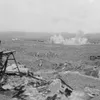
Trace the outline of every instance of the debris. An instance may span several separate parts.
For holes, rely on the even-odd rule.
[[[26,90],[22,88],[24,88],[24,86],[20,86],[20,87],[17,88],[17,87],[13,90],[16,90],[16,92],[14,93],[12,98],[21,98],[21,96],[25,91]]]
[[[55,81],[54,79],[50,85],[49,84],[49,89],[51,92],[51,94],[55,94],[59,92],[60,89],[61,91],[61,81],[59,79],[55,79]]]
[[[36,88],[34,88],[31,86],[26,86],[25,88],[26,92],[25,90],[24,94],[29,96],[31,97],[34,97],[39,94]]]
[[[2,80],[2,79],[5,74],[7,66],[9,60],[13,60],[15,63],[19,74],[20,72],[20,71],[18,67],[17,62],[15,58],[14,53],[16,51],[12,50],[13,51],[2,51],[0,54],[1,59],[0,57],[1,60],[0,61],[1,65],[0,63],[1,66],[0,73],[1,78],[0,76],[0,80]],[[2,59],[5,58],[5,60]]]
[[[9,72],[13,73],[18,72],[18,70],[16,64],[11,64],[13,65],[7,66],[6,71]],[[28,73],[29,69],[27,68],[23,65],[18,65],[18,67],[21,73]]]
[[[72,91],[67,88],[65,90],[65,96],[67,97],[71,95]]]
[[[61,80],[62,84],[66,85],[70,90],[73,90],[72,86],[71,88],[59,75],[59,79]]]
[[[12,100],[19,100],[17,98],[13,98]]]
[[[80,100],[84,100],[84,98],[91,98],[91,96],[87,94],[85,94],[87,93],[83,91],[73,90],[73,88],[72,88],[60,78],[54,79],[50,82],[49,83],[49,84],[39,80],[34,79],[34,78],[24,76],[22,77],[15,76],[17,77],[11,76],[13,77],[9,76],[12,77],[8,79],[7,82],[8,84],[3,85],[2,88],[6,90],[7,89],[11,90],[11,91],[13,90],[14,92],[12,98],[16,99],[17,98],[19,100],[19,99],[22,100],[27,100],[26,98],[28,98],[28,100]]]
[[[95,96],[99,96],[100,94],[100,90],[98,89],[87,87],[85,87],[84,91],[88,93],[87,94],[93,97]]]
[[[85,96],[85,93],[81,91],[74,90],[70,96],[69,97],[68,96],[69,100],[84,100]]]
[[[57,96],[57,94],[56,94],[52,96],[49,96],[45,99],[48,100],[56,100]]]
[[[9,84],[5,84],[7,85],[3,85],[2,88],[6,90],[9,89],[10,90],[15,88],[13,87]]]
[[[89,100],[94,97],[100,94],[100,90],[94,89],[87,87],[83,90],[77,90],[79,89],[74,86],[79,84],[75,84],[76,81],[71,81],[74,83],[72,84],[69,80],[67,83],[68,77],[69,76],[74,80],[77,78],[79,79],[77,81],[80,81],[81,79],[85,80],[87,79],[78,72],[76,72],[68,71],[64,73],[64,70],[63,73],[65,74],[61,75],[60,71],[59,74],[57,73],[56,77],[51,78],[51,80],[47,80],[42,77],[42,74],[38,74],[34,73],[24,66],[25,65],[19,64],[13,64],[8,66],[6,65],[5,66],[5,70],[3,74],[2,74],[3,76],[1,82],[3,84],[0,84],[1,86],[0,91],[6,91],[8,90],[13,92],[13,97],[12,95],[13,100]],[[43,59],[39,59],[34,62],[34,65],[39,68],[42,67],[49,69],[51,67],[55,67],[55,63],[52,63],[48,61]],[[71,68],[73,67],[71,63],[64,63],[65,68],[66,67],[71,66]],[[50,76],[52,72],[53,74],[51,75],[55,75],[54,74],[53,70],[50,74]],[[75,67],[80,65],[75,64]],[[49,74],[49,72],[46,72],[46,75]],[[14,73],[19,73],[20,70],[20,74],[16,74]],[[62,63],[60,67],[64,65]],[[8,52],[4,53],[7,54],[8,54]],[[51,52],[50,54],[52,54]],[[7,62],[5,63],[7,64]],[[43,73],[45,73],[44,71]]]

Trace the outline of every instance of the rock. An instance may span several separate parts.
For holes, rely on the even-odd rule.
[[[97,96],[99,96],[100,94],[100,90],[98,89],[93,88],[85,87],[84,91],[89,95],[92,97]]]
[[[91,100],[93,98],[88,95],[83,91],[78,90],[74,90],[71,95],[71,96],[68,97],[69,100]]]
[[[13,89],[15,88],[9,84],[5,84],[7,85],[3,85],[2,88],[6,90],[6,89],[10,89],[8,90]]]
[[[49,96],[45,99],[48,100],[56,100],[57,96],[57,94],[56,94],[52,96]]]
[[[19,100],[17,98],[13,98],[12,100]]]
[[[50,84],[49,89],[51,92],[51,94],[55,94],[60,91],[58,90],[61,90],[61,81],[58,79],[56,79]]]
[[[18,70],[16,64],[12,64],[12,65],[7,66],[6,71],[9,72],[18,72]],[[26,73],[30,70],[27,68],[23,65],[18,64],[18,69],[19,67],[20,72],[25,73]]]
[[[73,91],[71,95],[67,98],[69,98],[69,100],[84,100],[82,99],[85,95],[84,92],[78,91]]]
[[[39,94],[36,88],[34,88],[31,86],[27,86],[25,87],[26,91],[25,90],[24,95],[29,95],[27,96],[33,97]]]

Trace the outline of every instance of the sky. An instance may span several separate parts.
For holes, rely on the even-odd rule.
[[[17,31],[36,32],[76,32],[80,30],[84,31],[85,32],[100,32],[100,0],[0,0],[0,31]]]

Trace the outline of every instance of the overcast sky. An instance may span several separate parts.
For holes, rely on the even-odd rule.
[[[78,30],[82,30],[86,32],[100,32],[100,0],[0,0],[0,31],[33,31],[57,32],[77,32]]]

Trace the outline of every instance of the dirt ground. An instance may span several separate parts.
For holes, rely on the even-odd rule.
[[[35,72],[37,70],[44,70],[48,71],[48,76],[49,78],[54,76],[54,74],[50,74],[49,72],[53,70],[51,69],[54,69],[54,66],[57,67],[56,64],[63,63],[67,61],[72,61],[76,62],[77,61],[81,61],[92,62],[90,61],[89,60],[89,56],[92,55],[99,55],[100,53],[100,45],[91,45],[75,46],[69,46],[57,45],[46,43],[39,42],[33,41],[20,40],[16,41],[4,41],[1,46],[0,48],[2,49],[11,50],[16,50],[16,54],[15,55],[17,62],[19,62],[25,65],[33,71]],[[79,86],[83,87],[82,82],[81,80],[85,80],[83,81],[89,83],[91,80],[87,80],[86,78],[81,79],[80,77],[74,77],[70,75],[69,77],[68,75],[65,77],[68,77],[69,83],[70,84],[73,86],[75,85],[76,86],[75,84],[80,85],[77,82],[77,80],[80,81],[81,85]],[[44,59],[44,63],[45,62],[43,66],[38,68],[37,66],[39,61],[39,63],[42,62],[38,59]],[[4,99],[8,97],[2,97],[4,96],[0,95],[0,100],[11,100],[10,98],[8,99]],[[96,85],[96,83],[99,84],[99,81],[93,81]],[[41,75],[45,77],[47,78],[46,74]],[[98,100],[98,97],[97,99],[94,100]]]
[[[62,45],[58,45],[46,43],[44,43],[33,41],[20,40],[18,41],[9,41],[3,42],[0,48],[2,49],[15,50],[16,50],[16,57],[17,61],[22,62],[28,64],[33,64],[33,62],[38,58],[34,57],[35,53],[42,53],[41,56],[38,57],[43,58],[53,62],[58,62],[56,63],[67,61],[73,61],[84,60],[88,60],[90,55],[99,55],[100,53],[100,46],[98,45],[91,45],[75,46],[70,45],[66,46]],[[52,57],[48,57],[42,55],[50,52],[54,53],[58,56]]]

